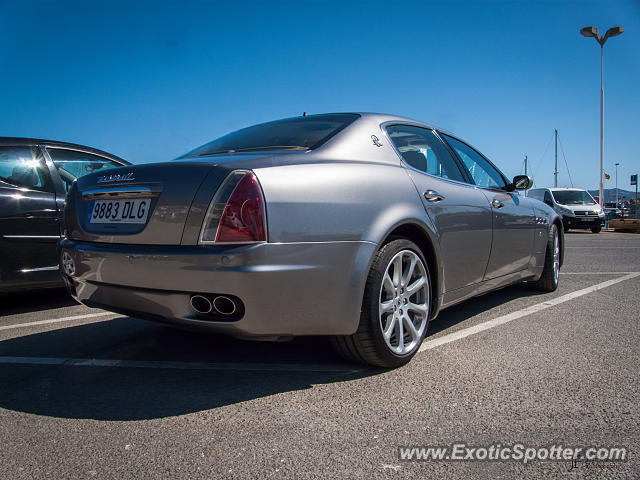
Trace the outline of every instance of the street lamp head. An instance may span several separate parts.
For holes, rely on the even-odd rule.
[[[581,34],[586,37],[594,37],[599,40],[599,35],[598,28],[593,26],[589,26],[587,27],[583,27],[580,31]]]
[[[608,29],[604,37],[604,41],[608,38],[620,35],[624,32],[624,28],[619,26],[618,26]]]

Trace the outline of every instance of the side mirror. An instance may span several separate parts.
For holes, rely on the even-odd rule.
[[[533,180],[529,176],[525,175],[518,175],[513,178],[512,184],[515,190],[527,190],[533,186]]]
[[[553,202],[550,200],[545,200],[544,203],[553,208],[554,206]]]

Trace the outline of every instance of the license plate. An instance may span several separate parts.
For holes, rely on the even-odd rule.
[[[93,203],[93,207],[89,211],[89,223],[122,223],[145,224],[151,203],[151,199],[131,199],[129,200],[97,200]]]
[[[584,221],[592,221],[595,219],[592,217],[588,218],[582,218],[579,220]]]

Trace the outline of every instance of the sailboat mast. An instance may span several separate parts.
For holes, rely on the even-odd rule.
[[[557,187],[558,174],[557,161],[557,147],[558,133],[556,128],[555,130],[555,160],[554,179],[554,187]]]

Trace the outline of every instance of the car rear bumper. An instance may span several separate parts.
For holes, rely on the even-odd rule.
[[[563,224],[565,229],[587,229],[604,226],[605,221],[604,217],[598,216],[579,216],[573,217],[567,216],[563,216]]]
[[[80,242],[65,239],[60,243],[61,255],[65,252],[73,259],[74,271],[68,271],[64,276],[70,290],[76,299],[89,306],[102,308],[123,314],[234,335],[252,336],[335,334],[352,334],[357,328],[369,262],[377,247],[369,242],[269,243],[243,246],[205,247],[126,245]],[[226,321],[204,317],[193,310],[189,301],[193,294],[236,296],[242,302],[243,314],[238,320]]]

